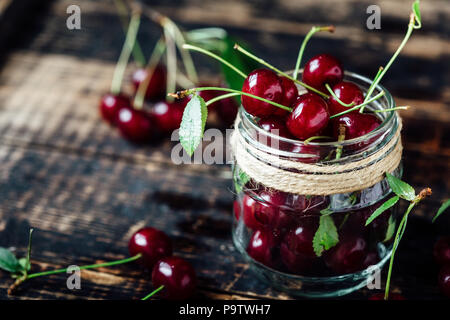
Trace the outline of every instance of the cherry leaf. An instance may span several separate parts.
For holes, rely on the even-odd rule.
[[[397,195],[393,197],[384,202],[380,207],[375,210],[372,214],[366,221],[366,222],[365,226],[369,225],[371,222],[388,209],[395,205],[398,201],[399,199],[399,195],[398,197]]]
[[[386,173],[387,180],[392,190],[395,194],[401,198],[409,201],[413,201],[416,197],[414,188],[412,186],[405,182],[388,173]]]
[[[13,273],[18,273],[21,269],[19,262],[13,253],[9,250],[5,248],[0,247],[0,269]]]
[[[449,199],[445,201],[438,210],[437,214],[435,216],[432,220],[433,224],[437,218],[449,207],[450,207],[450,199]]]
[[[313,241],[313,247],[314,251],[319,258],[324,251],[328,250],[336,245],[339,241],[338,233],[332,217],[329,215],[322,215],[319,222],[319,226],[314,236]]]
[[[420,2],[421,1],[417,0],[413,3],[412,8],[413,11],[415,16],[416,16],[416,19],[420,25],[421,23],[421,19],[420,6]]]
[[[180,127],[179,134],[180,138],[180,142],[182,146],[191,157],[192,155],[200,143],[203,137],[208,111],[204,99],[197,94],[193,94],[190,100],[187,104],[183,113],[182,121]]]

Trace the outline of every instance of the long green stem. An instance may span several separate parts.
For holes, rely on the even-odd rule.
[[[325,139],[330,139],[333,137],[327,136],[313,136],[303,141],[303,144],[306,145],[310,142],[314,140]]]
[[[176,51],[175,36],[174,31],[172,25],[168,24],[164,24],[164,34],[166,41],[167,49],[166,53],[167,65],[167,93],[175,91],[176,87],[176,78],[177,60]]]
[[[227,94],[221,95],[209,100],[206,102],[206,106],[208,106],[220,100],[240,95],[240,93],[229,93]]]
[[[384,68],[382,70],[378,77],[374,80],[369,89],[366,95],[365,100],[366,101],[370,98],[372,93],[390,67],[406,44],[412,33],[415,28],[415,24],[416,16],[413,14],[411,14],[410,19],[410,21],[408,25],[408,29],[403,40],[396,51],[391,58]],[[362,108],[359,112],[363,112],[364,108]]]
[[[121,21],[123,28],[126,32],[128,23],[127,21],[129,17],[128,9],[123,0],[114,0],[115,5],[117,10],[119,14],[119,17]],[[133,57],[138,67],[143,67],[145,64],[145,57],[140,46],[138,41],[135,41],[132,52]]]
[[[306,45],[314,34],[320,31],[325,31],[334,32],[334,26],[330,26],[322,27],[313,26],[306,36],[302,42],[298,55],[295,68],[294,70],[293,77],[295,79],[297,79],[299,70],[300,68],[302,58]]]
[[[166,48],[165,42],[162,36],[157,42],[154,48],[151,56],[147,64],[146,69],[146,76],[144,80],[140,83],[138,88],[133,102],[133,106],[137,109],[141,109],[144,103],[145,97],[146,92],[151,79],[157,64],[158,64]]]
[[[385,109],[377,110],[372,111],[375,113],[380,113],[392,111],[403,110],[408,110],[409,108],[409,106],[401,106],[397,107]]]
[[[26,260],[25,273],[27,273],[31,265],[30,262],[32,246],[32,235],[34,230],[32,227],[29,232],[29,236],[27,252]]]
[[[142,256],[142,254],[138,254],[136,255],[128,258],[105,263],[95,264],[83,266],[80,267],[80,270],[89,269],[112,266],[126,263],[134,261],[140,259]],[[68,268],[62,268],[64,269],[60,269],[42,272],[36,273],[31,274],[27,276],[27,279],[29,279],[37,277],[49,275],[62,273],[66,273]]]
[[[327,82],[325,85],[326,88],[336,101],[341,105],[345,107],[351,107],[355,105],[354,101],[348,104],[345,103],[339,99],[331,88]]]
[[[125,71],[132,49],[134,45],[139,27],[140,21],[140,13],[133,13],[127,32],[125,41],[117,64],[115,69],[111,86],[111,93],[115,94],[119,94],[120,92],[122,82]]]
[[[164,285],[162,285],[156,289],[152,292],[140,300],[147,300],[154,295],[163,289],[164,289]]]
[[[245,73],[234,66],[229,62],[225,60],[219,56],[209,51],[199,47],[188,44],[184,44],[183,47],[184,49],[196,51],[202,53],[211,57],[217,60],[231,69],[240,75],[244,78],[248,77]]]
[[[408,217],[409,214],[413,208],[416,204],[416,202],[411,202],[400,223],[397,230],[393,245],[392,253],[391,254],[388,272],[386,283],[384,300],[388,300],[392,271],[394,259],[396,250],[405,230]]]
[[[362,103],[362,104],[356,106],[344,111],[331,116],[330,115],[330,119],[335,118],[359,109],[364,106],[369,104],[385,95],[385,93],[386,92],[382,91],[381,92],[371,99]]]
[[[197,88],[194,88],[182,91],[184,97],[185,96],[200,91],[214,90],[215,91],[221,91],[240,94],[240,95],[244,95],[273,105],[287,111],[291,112],[292,108],[285,106],[255,95],[247,93],[237,90],[228,88],[216,87],[201,87]],[[177,94],[170,94],[170,96],[180,97]]]
[[[300,81],[287,74],[279,69],[268,63],[264,60],[254,55],[237,44],[235,44],[233,48],[244,54],[263,65],[271,69],[281,75],[285,77],[306,88],[307,89],[316,93],[327,99],[330,97],[326,94]]]

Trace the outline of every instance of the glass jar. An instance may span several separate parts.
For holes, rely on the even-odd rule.
[[[367,285],[390,257],[397,218],[396,206],[385,212],[365,227],[366,219],[392,194],[386,179],[381,181],[372,186],[348,193],[325,195],[307,195],[285,192],[259,184],[248,176],[237,163],[233,160],[233,174],[235,197],[234,205],[233,242],[258,276],[275,288],[293,295],[313,297],[328,297],[345,295]],[[329,165],[353,163],[374,154],[393,139],[401,121],[395,111],[377,113],[382,122],[378,128],[364,136],[340,142],[311,142],[306,145],[301,141],[284,138],[265,131],[256,125],[258,119],[250,115],[241,107],[239,113],[240,121],[235,129],[254,150],[303,163]],[[330,216],[338,238],[337,243],[322,252],[314,247],[313,240],[319,228],[321,216]],[[366,111],[394,108],[393,97],[382,86],[378,86],[372,96],[384,90],[386,95],[366,107]],[[366,93],[372,80],[353,73],[346,73],[345,79],[358,85]],[[402,170],[400,164],[393,174],[400,178]],[[336,157],[338,151],[341,155]]]

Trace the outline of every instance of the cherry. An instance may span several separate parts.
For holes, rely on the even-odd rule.
[[[367,255],[362,264],[364,269],[370,267],[368,266],[376,265],[380,260],[378,253],[375,251],[370,251]]]
[[[138,260],[141,264],[148,268],[152,268],[156,262],[162,258],[172,255],[172,244],[170,238],[163,232],[154,228],[150,227],[146,227],[139,230],[133,234],[129,241],[129,251],[131,256],[134,256],[138,254],[142,254],[142,258]]]
[[[291,145],[289,152],[301,154],[302,154],[302,157],[291,157],[291,160],[294,160],[298,162],[307,163],[315,163],[319,161],[321,157],[320,149],[315,146],[307,145],[302,144],[304,143],[298,143]]]
[[[255,216],[256,206],[257,202],[250,196],[248,195],[244,195],[243,200],[243,220],[245,224],[248,228],[256,230],[259,229],[263,228],[264,226],[261,222],[257,220]]]
[[[151,110],[150,114],[155,121],[157,126],[160,131],[166,133],[170,133],[180,127],[184,109],[184,104],[176,101],[171,103],[166,101],[160,101],[155,104]]]
[[[439,273],[438,278],[438,284],[440,289],[443,294],[450,298],[450,265],[447,265],[442,267]]]
[[[288,107],[292,105],[296,100],[298,96],[298,89],[295,83],[291,80],[285,77],[280,77],[281,84],[283,91],[283,95],[281,104]],[[287,115],[288,111],[280,108],[277,108],[277,109],[274,114],[281,116],[283,116]]]
[[[388,300],[406,300],[406,298],[400,294],[398,293],[389,293]],[[370,296],[368,300],[374,300],[372,301],[380,300],[384,300],[385,293],[377,293]]]
[[[364,96],[362,91],[355,83],[345,81],[341,81],[333,86],[332,89],[336,96],[343,102],[347,104],[354,103],[354,106],[361,104],[364,100]],[[328,103],[330,115],[333,115],[347,110],[351,107],[346,107],[341,105],[333,96],[330,96]],[[358,110],[354,110],[353,113],[359,112]]]
[[[326,83],[332,86],[342,80],[344,75],[343,68],[341,62],[334,57],[328,54],[319,54],[310,59],[305,65],[303,74],[302,79],[303,82],[312,87],[325,93],[328,92],[325,87]]]
[[[154,127],[153,122],[149,114],[143,111],[130,108],[121,108],[118,112],[117,121],[117,125],[122,135],[127,139],[133,142],[138,143],[148,142],[152,135],[152,131]]]
[[[257,261],[267,266],[272,268],[276,267],[278,263],[277,259],[275,255],[275,248],[278,244],[279,241],[277,236],[269,230],[256,230],[251,237],[247,249],[248,255]]]
[[[325,261],[328,267],[340,274],[346,274],[351,273],[362,270],[364,261],[367,255],[367,244],[363,237],[356,236],[352,236],[350,235],[340,240],[338,244],[334,247],[324,254]]]
[[[266,69],[257,69],[250,73],[245,80],[241,91],[278,103],[281,103],[283,99],[283,90],[280,79],[273,71]],[[279,112],[277,107],[265,102],[243,95],[241,99],[243,106],[248,113],[254,116],[261,117],[265,117]]]
[[[234,202],[233,200],[233,210],[236,221],[239,221],[241,212],[239,201],[235,200]]]
[[[103,95],[100,102],[99,106],[100,114],[104,120],[111,124],[116,124],[117,116],[119,109],[124,108],[130,107],[131,103],[129,97],[122,94],[116,95],[110,93],[106,93],[108,94]]]
[[[283,211],[280,207],[285,205],[286,199],[286,194],[278,191],[263,191],[259,193],[259,197],[265,202],[257,202],[256,204],[255,217],[263,226],[270,227],[273,229],[285,229],[289,227],[293,222],[291,217]]]
[[[435,244],[433,250],[433,254],[436,262],[441,265],[450,265],[450,236],[446,236],[438,239],[438,240]]]
[[[171,300],[182,300],[191,297],[195,291],[196,287],[196,276],[195,271],[191,264],[182,258],[172,256],[163,258],[157,262],[152,271],[152,283],[154,288],[157,288],[164,284],[164,287],[161,293],[164,298]]]
[[[316,257],[312,244],[314,235],[317,228],[317,223],[313,223],[311,219],[300,219],[296,226],[285,235],[283,242],[289,250],[296,254],[302,254],[306,256],[312,257]]]
[[[314,215],[320,215],[320,211],[324,209],[328,206],[329,200],[328,202],[328,197],[319,196],[292,195],[288,200],[288,204],[291,208],[297,212],[299,212],[303,215],[313,216]]]
[[[284,119],[274,116],[270,116],[272,117],[265,118],[258,121],[258,125],[265,131],[281,136],[281,137],[290,138],[292,137],[290,133],[285,124],[285,123]]]
[[[166,82],[167,76],[165,67],[161,65],[157,65],[152,73],[151,78],[148,84],[145,96],[148,99],[154,99],[162,97],[165,95],[166,87]],[[132,81],[136,91],[137,91],[140,84],[146,79],[148,74],[147,70],[140,68],[135,71],[132,76]]]
[[[321,131],[327,126],[329,119],[328,107],[325,101],[320,97],[312,93],[307,93],[300,96],[293,105],[293,110],[287,120],[287,127],[291,134],[301,140],[304,140],[313,136],[319,135]]]
[[[381,120],[372,114],[362,114],[358,112],[356,113],[349,113],[341,116],[333,121],[333,134],[335,139],[338,139],[339,133],[339,126],[342,124],[345,128],[345,139],[347,140],[356,138],[364,135],[374,130],[381,124]]]

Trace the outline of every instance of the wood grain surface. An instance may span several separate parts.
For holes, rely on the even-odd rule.
[[[35,228],[32,261],[34,270],[48,270],[73,264],[82,265],[127,257],[127,240],[141,226],[152,225],[165,231],[173,239],[176,253],[192,262],[199,277],[198,298],[223,299],[293,298],[258,281],[230,242],[232,201],[230,168],[225,165],[174,165],[169,156],[174,143],[168,138],[144,146],[129,144],[99,118],[97,108],[100,96],[109,89],[113,71],[123,40],[123,32],[112,1],[68,1],[60,0],[28,16],[26,25],[17,25],[17,33],[8,46],[0,48],[3,60],[0,76],[0,246],[11,247],[20,255],[24,255],[29,227]],[[434,195],[415,210],[400,248],[392,282],[393,288],[411,299],[442,299],[436,285],[437,269],[432,260],[432,245],[439,235],[450,234],[450,219],[443,215],[438,224],[432,225],[431,219],[442,201],[449,197],[450,183],[450,54],[449,29],[450,7],[447,1],[423,1],[423,29],[416,32],[382,83],[393,93],[399,105],[412,105],[411,109],[401,113],[404,120],[404,157],[405,179],[418,189],[430,186]],[[336,34],[321,34],[312,40],[306,52],[306,58],[324,50],[343,59],[346,69],[370,76],[387,61],[401,40],[407,24],[410,1],[376,0],[382,10],[382,30],[370,31],[365,28],[366,7],[375,1],[343,1],[275,1],[149,0],[149,5],[172,18],[184,28],[220,26],[250,45],[257,54],[283,69],[292,69],[303,36],[313,24],[336,24]],[[12,281],[6,273],[0,271],[0,299],[137,299],[151,291],[150,275],[132,264],[83,272],[81,291],[72,291],[66,288],[66,274],[30,280],[12,297],[5,292]],[[160,33],[159,28],[149,21],[143,21],[138,37],[147,57]],[[82,14],[82,30],[66,29],[66,9],[69,4],[79,4]],[[206,79],[217,78],[217,66],[210,59],[194,55],[200,74]],[[342,299],[364,299],[373,292],[363,289]],[[133,72],[134,64],[130,63],[127,74]]]

